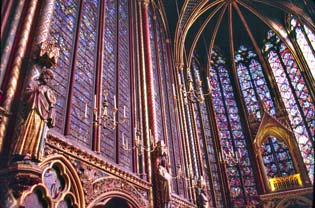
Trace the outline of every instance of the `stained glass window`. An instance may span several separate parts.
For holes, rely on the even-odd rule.
[[[105,12],[106,14],[104,36],[104,53],[102,78],[103,90],[108,90],[108,95],[107,99],[108,103],[108,114],[112,117],[114,108],[114,101],[115,99],[119,111],[115,114],[116,118],[116,121],[121,121],[124,116],[131,118],[131,81],[130,64],[129,41],[129,5],[127,0],[123,0],[121,1],[106,1],[106,7]],[[115,129],[107,128],[101,130],[101,153],[108,159],[119,163],[125,167],[131,169],[132,167],[132,151],[124,150],[122,144],[124,142],[128,144],[132,144],[132,133],[131,120],[129,119],[121,125],[118,125]],[[105,98],[105,94],[102,93],[102,102]]]
[[[206,147],[205,145],[204,149],[207,149],[203,155],[202,154],[203,160],[206,156],[204,154],[208,153],[209,163],[210,161],[210,166],[205,168],[209,170],[212,178],[212,183],[213,190],[215,197],[215,201],[216,207],[219,207],[223,205],[222,190],[220,182],[221,181],[220,176],[220,170],[217,163],[220,161],[216,160],[215,153],[215,148],[212,136],[210,127],[209,118],[207,114],[206,103],[204,102],[200,104],[200,113],[203,121],[204,127],[204,134]],[[205,161],[204,164],[206,164]]]
[[[75,66],[73,90],[72,104],[70,131],[70,135],[75,138],[81,143],[91,147],[92,127],[92,112],[94,100],[94,82],[96,71],[96,57],[97,41],[98,5],[98,0],[94,0],[92,1],[82,1],[82,15],[79,28],[78,47],[74,64]]]
[[[160,86],[159,88],[154,88],[160,90],[161,106],[161,110],[164,115],[166,115],[161,118],[164,120],[164,128],[161,130],[164,130],[165,134],[164,138],[168,138],[168,145],[170,149],[173,149],[173,144],[172,140],[173,138],[172,133],[172,129],[170,120],[170,116],[168,99],[171,98],[171,94],[169,97],[169,93],[168,89],[170,85],[169,69],[167,63],[168,59],[165,55],[167,54],[165,44],[166,42],[164,29],[162,25],[162,21],[159,16],[155,22],[156,26],[157,44],[158,49],[159,65],[159,69],[158,71]],[[173,167],[176,167],[176,162],[178,163],[175,158],[173,153],[170,156],[170,165]],[[172,174],[175,175],[175,169],[176,168],[174,168]],[[177,189],[176,185],[175,188]]]
[[[259,104],[259,100],[262,101],[267,112],[274,116],[275,110],[274,106],[273,101],[270,94],[261,65],[259,62],[255,53],[242,45],[236,54],[235,61],[236,59],[237,72],[242,93],[244,102],[247,109],[248,114],[254,114],[258,120],[261,120],[261,107]]]
[[[160,16],[153,17],[154,13],[153,8],[149,6],[149,17],[150,39],[150,43],[152,67],[154,81],[153,79],[154,87],[154,107],[156,115],[156,120],[157,134],[158,138],[166,141],[170,152],[169,156],[172,175],[176,175],[181,161],[177,158],[181,158],[180,145],[176,124],[175,115],[175,110],[173,96],[172,92],[171,69],[169,65],[168,49],[166,33]],[[173,185],[173,191],[180,195],[184,194],[183,182],[180,180],[174,180]]]
[[[107,97],[108,103],[108,114],[112,115],[114,104],[113,99],[114,101],[114,95],[116,95],[116,80],[117,74],[116,65],[117,43],[117,32],[118,34],[117,27],[117,1],[106,1],[106,8],[105,12],[106,14],[104,36],[103,34],[104,42],[104,49],[103,72],[103,89],[109,91],[108,98]],[[116,145],[117,147],[116,140],[116,131],[109,129],[101,129],[101,137],[104,139],[101,139],[101,152],[103,156],[112,161],[116,162]],[[102,97],[102,103],[104,100],[104,93]]]
[[[289,151],[288,147],[282,139],[280,139],[273,137],[268,137],[270,138],[266,138],[261,147],[262,156],[265,167],[265,169],[266,173],[269,178],[280,177],[292,175],[296,173],[295,169],[290,152]]]
[[[57,66],[54,72],[55,76],[53,82],[54,88],[56,92],[57,97],[56,112],[56,126],[55,128],[62,132],[65,124],[66,105],[67,101],[68,88],[68,84],[70,79],[72,55],[72,51],[74,46],[74,40],[79,7],[79,2],[73,0],[71,1],[55,0],[54,12],[50,29],[50,35],[49,39],[54,41],[60,48],[60,53]]]
[[[130,52],[130,37],[129,28],[130,26],[129,1],[125,0],[118,1],[108,1],[104,2],[97,0],[88,1],[86,0],[74,0],[62,1],[56,0],[50,32],[50,39],[55,41],[61,48],[58,65],[55,71],[56,77],[54,85],[58,96],[57,111],[57,129],[62,133],[66,132],[66,136],[79,142],[80,144],[91,148],[93,139],[91,135],[98,136],[93,133],[93,109],[96,104],[97,97],[96,92],[101,91],[101,103],[103,103],[105,95],[103,91],[108,89],[108,113],[112,115],[115,95],[118,106],[117,119],[119,122],[123,116],[125,107],[126,117],[131,118],[131,93]],[[117,145],[119,141],[122,143],[122,133],[130,145],[132,138],[131,122],[129,118],[126,122],[115,129],[100,129],[100,147],[102,156],[113,162],[117,162],[128,168],[132,168],[132,152],[123,150],[122,145]],[[104,16],[99,16],[102,12],[105,16],[104,21],[104,26],[99,25]],[[100,51],[99,43],[103,44],[103,51]],[[98,72],[102,76],[99,78],[95,77]],[[103,86],[95,86],[99,81]],[[66,111],[70,111],[70,116],[69,118]],[[97,60],[100,56],[104,60]]]
[[[195,102],[194,105],[196,127],[198,135],[203,167],[200,167],[205,171],[203,175],[207,185],[208,190],[209,202],[211,205],[214,204],[218,207],[223,205],[222,195],[218,165],[217,164],[215,149],[212,136],[209,122],[209,118],[207,113],[206,102]],[[199,73],[201,67],[198,61],[198,56],[194,55],[192,62],[192,70],[195,72],[196,76],[194,76],[195,83],[198,81]],[[213,192],[215,198],[213,199],[211,191]],[[210,168],[209,166],[205,164],[210,164]]]
[[[225,59],[216,51],[212,51],[211,66],[209,70],[209,78],[212,91],[211,92],[213,102],[216,115],[216,121],[219,132],[223,154],[226,165],[226,172],[230,189],[231,201],[235,207],[242,206],[251,204],[252,205],[257,203],[257,194],[256,185],[254,179],[253,172],[247,148],[246,140],[243,134],[239,113],[236,103]]]
[[[266,53],[270,65],[278,87],[284,104],[288,114],[289,119],[300,149],[310,180],[313,181],[314,177],[314,149],[313,145],[315,132],[315,110],[314,101],[310,95],[308,87],[305,82],[299,67],[296,62],[293,56],[287,47],[273,31],[269,31],[267,37],[263,51]]]
[[[301,23],[295,16],[291,15],[290,18],[290,31],[293,32],[294,37],[299,46],[304,57],[307,63],[312,75],[315,80],[315,35],[314,31],[311,31],[306,25]]]
[[[131,77],[130,69],[129,38],[129,7],[128,0],[120,0],[119,3],[119,20],[118,24],[119,28],[118,30],[119,34],[118,36],[119,40],[118,49],[118,58],[117,62],[119,62],[118,68],[119,74],[118,79],[119,79],[118,83],[119,93],[118,92],[119,107],[118,118],[121,119],[123,115],[124,107],[125,105],[126,113],[125,111],[127,117],[131,117],[131,81],[130,83]],[[132,140],[131,120],[129,118],[124,124],[119,126],[119,132],[120,138],[123,132],[125,141],[127,140],[130,145]],[[120,162],[123,166],[127,167],[132,168],[131,156],[132,152],[123,150],[122,145],[120,147]]]

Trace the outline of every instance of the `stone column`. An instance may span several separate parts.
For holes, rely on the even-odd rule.
[[[10,79],[9,79],[5,94],[4,94],[2,107],[5,112],[10,113],[12,105],[17,89],[18,82],[21,74],[21,69],[24,56],[25,58],[25,53],[27,49],[27,45],[29,38],[34,17],[36,8],[37,6],[38,0],[32,0],[29,5],[27,9],[27,14],[24,20],[21,32],[20,38],[17,44],[15,57],[14,58],[10,75]],[[2,152],[3,145],[6,132],[9,121],[9,119],[7,116],[3,116],[0,126],[0,152]]]

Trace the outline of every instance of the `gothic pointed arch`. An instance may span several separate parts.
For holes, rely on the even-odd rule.
[[[97,206],[101,206],[105,205],[113,198],[119,198],[126,201],[134,208],[147,207],[148,205],[147,203],[146,205],[145,195],[140,191],[142,190],[137,189],[131,184],[118,178],[109,176],[109,177],[100,178],[91,183],[93,184],[92,185],[94,190],[94,200],[91,201],[87,207],[87,208],[91,208]]]
[[[302,207],[312,207],[313,201],[305,197],[301,196],[296,197],[296,196],[292,197],[283,199],[277,204],[276,208],[286,208],[297,207],[295,208]]]
[[[43,169],[42,181],[50,196],[56,204],[60,204],[64,203],[71,204],[72,207],[80,207],[85,208],[85,197],[82,186],[81,181],[78,174],[76,170],[71,163],[67,158],[61,155],[53,155],[42,162],[38,165]]]
[[[264,113],[261,121],[255,138],[253,142],[253,148],[256,153],[256,157],[260,166],[259,171],[261,171],[265,185],[267,188],[268,192],[274,191],[278,191],[283,188],[280,183],[274,184],[277,182],[288,180],[296,180],[296,183],[301,187],[306,185],[310,183],[306,174],[305,173],[305,167],[302,166],[303,162],[293,133],[287,126],[276,119],[268,113]],[[277,177],[272,177],[268,176],[265,166],[263,157],[262,148],[265,141],[269,138],[274,138],[274,140],[278,140],[284,143],[284,146],[288,148],[288,154],[292,156],[289,157],[292,159],[293,164],[296,174],[287,176]],[[274,186],[279,186],[278,188]]]

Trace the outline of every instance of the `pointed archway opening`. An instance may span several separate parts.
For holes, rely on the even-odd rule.
[[[117,207],[122,208],[136,208],[130,204],[126,199],[118,197],[114,197],[107,200],[108,201],[104,204],[106,205],[101,205],[94,207],[97,208],[119,208]]]

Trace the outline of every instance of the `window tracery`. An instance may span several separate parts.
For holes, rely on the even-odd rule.
[[[103,103],[105,96],[103,91],[108,89],[108,111],[112,112],[114,105],[114,95],[117,99],[118,109],[118,117],[122,117],[125,105],[126,111],[126,115],[129,117],[131,106],[131,82],[129,42],[130,42],[129,23],[129,2],[125,0],[118,1],[110,1],[102,2],[98,0],[89,1],[83,0],[76,0],[62,1],[56,0],[50,32],[50,39],[54,40],[57,44],[61,46],[59,63],[56,69],[56,92],[58,96],[58,102],[56,107],[57,115],[57,130],[68,137],[77,141],[82,145],[91,148],[93,140],[97,139],[93,132],[93,125],[95,118],[93,111],[98,101],[98,96],[95,91],[99,90],[101,95],[99,103]],[[104,129],[100,129],[100,150],[102,155],[108,159],[116,162],[118,161],[130,168],[132,167],[131,152],[127,152],[117,145],[121,139],[121,135],[124,134],[124,139],[131,143],[132,137],[131,120],[127,120],[122,127],[114,130]],[[102,74],[102,81],[98,81],[97,74]],[[104,44],[103,51],[98,48],[100,43]],[[104,9],[105,17],[103,20],[100,14]],[[100,27],[100,21],[104,21],[104,27]],[[97,60],[101,56],[104,60]],[[100,112],[103,110],[103,106],[101,106]],[[99,82],[103,86],[98,86]],[[67,111],[70,111],[69,115],[67,115]]]

